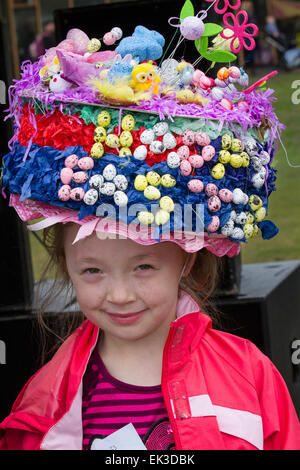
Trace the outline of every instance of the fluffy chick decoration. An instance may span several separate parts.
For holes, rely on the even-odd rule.
[[[159,90],[159,84],[161,81],[160,77],[157,74],[155,66],[150,63],[141,63],[143,64],[136,65],[133,69],[131,73],[132,79],[130,82],[130,86],[137,92],[144,92],[150,90],[155,94],[158,94]]]

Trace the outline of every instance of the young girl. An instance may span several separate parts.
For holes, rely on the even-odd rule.
[[[164,39],[160,33],[138,25],[131,36],[122,39],[115,50],[99,51],[100,41],[77,29],[69,31],[65,40],[34,63],[23,65],[21,79],[14,84],[10,101],[10,116],[15,118],[15,132],[10,151],[3,159],[3,188],[10,192],[10,203],[23,221],[41,220],[29,228],[34,230],[45,229],[52,260],[56,263],[59,276],[74,287],[79,307],[85,319],[44,366],[29,380],[14,403],[11,413],[0,425],[0,449],[80,450],[84,449],[153,450],[300,449],[299,422],[285,383],[273,364],[249,341],[213,328],[211,301],[217,279],[219,257],[238,255],[242,243],[261,233],[264,240],[273,237],[279,229],[267,217],[269,197],[275,187],[276,172],[272,167],[275,138],[281,127],[272,106],[272,92],[256,88],[273,73],[249,87],[247,74],[237,67],[222,67],[214,78],[207,76],[193,64],[175,60],[172,52],[170,62],[156,63],[163,53]],[[181,13],[179,42],[200,39],[197,49],[210,61],[231,62],[235,56],[226,49],[242,45],[244,31],[234,28],[238,38],[216,36],[215,47],[208,49],[208,38],[223,30],[216,25],[202,23],[207,13],[193,17],[192,3],[187,1]],[[102,38],[107,46],[122,38],[121,28],[114,28]],[[248,23],[247,48],[252,48],[257,27]],[[239,12],[234,22],[247,21],[247,12]]]

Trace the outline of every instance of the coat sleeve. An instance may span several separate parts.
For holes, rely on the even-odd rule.
[[[285,381],[275,366],[270,359],[258,350],[255,345],[250,343],[250,354],[257,391],[261,409],[261,414],[263,423],[264,441],[264,450],[300,450],[300,423]]]

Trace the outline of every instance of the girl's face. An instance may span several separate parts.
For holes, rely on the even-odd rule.
[[[187,255],[179,246],[171,242],[164,242],[147,246],[138,244],[129,239],[99,239],[95,232],[90,236],[72,245],[78,229],[77,225],[66,226],[65,241],[65,253],[68,272],[76,292],[78,302],[83,313],[89,320],[102,329],[104,333],[120,340],[137,340],[157,334],[159,330],[167,332],[170,324],[176,318],[176,311],[179,280]]]

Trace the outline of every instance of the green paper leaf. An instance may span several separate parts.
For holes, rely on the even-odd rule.
[[[223,32],[223,27],[222,27],[219,25],[212,23],[205,23],[205,28],[204,32],[202,36],[215,36],[221,32],[222,30]]]
[[[201,38],[195,41],[195,44],[197,49],[201,55],[202,56],[206,59],[212,62],[225,63],[234,61],[237,59],[236,55],[228,51],[219,50],[211,51],[213,52],[208,52],[208,36],[202,36]]]
[[[190,0],[186,0],[181,10],[180,16],[180,20],[182,20],[187,17],[190,16],[194,16],[194,7],[191,1]]]

